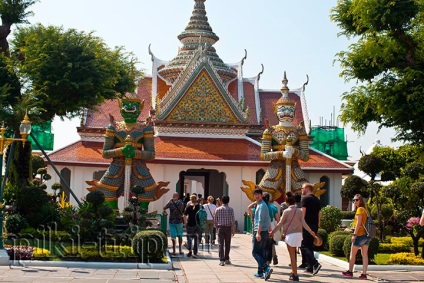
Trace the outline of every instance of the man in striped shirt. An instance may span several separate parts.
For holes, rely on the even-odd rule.
[[[219,250],[220,266],[224,266],[226,264],[231,264],[229,257],[230,248],[231,242],[231,238],[235,233],[235,221],[234,212],[233,208],[228,206],[229,200],[229,196],[222,196],[222,201],[223,205],[217,208],[215,212],[215,220],[214,224],[217,230],[218,238]]]

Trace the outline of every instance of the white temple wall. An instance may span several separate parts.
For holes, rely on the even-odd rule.
[[[230,197],[230,206],[233,207],[239,230],[243,230],[244,214],[250,202],[246,195],[240,189],[243,185],[241,180],[256,181],[256,172],[262,167],[252,166],[214,166],[210,165],[206,166],[196,165],[172,164],[148,164],[150,171],[156,182],[161,181],[170,181],[168,187],[170,191],[158,200],[153,202],[149,206],[149,211],[156,211],[162,214],[162,209],[172,197],[172,195],[176,190],[176,186],[179,180],[180,171],[186,171],[190,169],[205,169],[216,170],[220,172],[225,173],[228,186],[228,194]],[[89,186],[84,182],[87,180],[92,180],[94,172],[108,169],[105,167],[92,167],[70,166],[66,168],[71,169],[71,179],[70,186],[80,201],[88,192],[86,189]],[[306,174],[311,183],[319,182],[321,176],[326,176],[330,179],[329,198],[329,204],[341,208],[342,201],[340,195],[340,190],[342,179],[341,173],[317,173],[311,172]],[[49,165],[48,172],[53,178],[47,182],[48,192],[52,192],[50,188],[53,183],[60,182],[59,178]],[[119,208],[123,208],[123,198],[119,198]],[[76,202],[71,195],[70,200],[71,204],[76,205]],[[65,166],[57,166],[57,168],[60,172]],[[265,165],[262,169],[267,170]]]

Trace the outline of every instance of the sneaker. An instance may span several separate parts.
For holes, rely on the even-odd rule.
[[[309,268],[307,268],[303,271],[306,273],[308,273],[312,274],[313,273],[313,269]]]
[[[224,261],[220,261],[219,265],[222,266],[226,265],[225,264],[225,262]]]
[[[294,281],[299,281],[299,279],[298,275],[294,275],[292,272],[289,278],[289,280]]]
[[[303,263],[297,267],[300,269],[307,268],[308,266],[308,264],[304,263]]]
[[[191,257],[192,256],[192,252],[190,250],[189,253],[188,252],[187,257]]]
[[[264,279],[267,280],[269,279],[273,271],[273,269],[268,266],[265,270],[264,273]]]
[[[361,274],[359,277],[359,279],[363,280],[367,280],[367,275],[365,274]]]
[[[273,258],[273,265],[277,265],[278,263],[278,258],[279,257],[275,256]]]
[[[262,273],[256,273],[252,275],[255,277],[260,278],[264,278],[264,274]]]
[[[232,264],[230,260],[227,260],[226,259],[225,264],[230,265]]]
[[[315,275],[318,273],[321,268],[322,267],[320,263],[318,263],[314,265],[312,274]]]
[[[352,272],[348,270],[343,272],[342,273],[342,274],[344,277],[353,278],[353,272]]]
[[[193,254],[192,257],[194,258],[198,258],[198,255],[197,254]]]

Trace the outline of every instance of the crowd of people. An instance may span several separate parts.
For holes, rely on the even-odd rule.
[[[212,196],[208,196],[205,200],[201,194],[186,194],[183,200],[179,199],[179,193],[174,193],[172,198],[163,209],[170,209],[169,220],[169,227],[171,236],[172,248],[171,255],[176,255],[176,245],[178,237],[179,254],[185,254],[182,250],[182,240],[184,227],[186,230],[187,242],[183,245],[188,249],[187,257],[198,258],[199,244],[202,243],[209,248],[214,245],[218,236],[218,247],[219,251],[220,265],[231,264],[229,256],[231,242],[231,238],[235,233],[235,220],[234,211],[229,205],[230,198],[226,195],[216,199]]]
[[[252,234],[252,255],[257,263],[257,272],[252,276],[268,280],[274,272],[270,264],[277,265],[279,260],[275,247],[279,240],[285,241],[289,255],[291,270],[288,280],[299,281],[298,269],[304,269],[304,272],[315,275],[321,270],[321,265],[314,256],[314,245],[321,241],[317,234],[321,218],[321,206],[320,201],[313,193],[313,185],[309,183],[304,183],[301,190],[303,194],[286,193],[285,202],[278,206],[273,203],[270,195],[259,188],[255,189],[254,194],[255,201],[247,207],[252,216],[253,225]],[[187,238],[186,247],[188,251],[187,257],[198,258],[199,245],[204,234],[204,243],[209,247],[215,244],[216,238],[218,242],[219,254],[219,266],[231,264],[230,257],[231,239],[236,231],[234,211],[229,205],[230,198],[225,195],[219,200],[209,195],[205,201],[201,195],[192,194],[181,200],[178,193],[174,193],[173,197],[163,209],[170,209],[169,225],[172,243],[172,254],[176,255],[176,245],[178,237],[179,254],[183,254],[182,247],[183,228],[185,225]],[[367,279],[368,256],[367,254],[370,241],[365,228],[365,222],[369,213],[362,196],[358,193],[353,200],[356,210],[352,231],[352,240],[349,267],[342,275],[349,278],[353,277],[353,268],[358,250],[361,249],[361,254],[363,258],[363,269],[359,279]],[[302,257],[302,263],[297,267],[297,256],[300,250]],[[202,210],[205,216],[200,216]]]

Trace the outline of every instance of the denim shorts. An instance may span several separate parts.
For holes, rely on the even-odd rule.
[[[364,245],[369,245],[371,241],[371,238],[366,235],[368,234],[363,234],[365,235],[359,236],[356,237],[354,243],[353,241],[353,246],[360,247]]]

